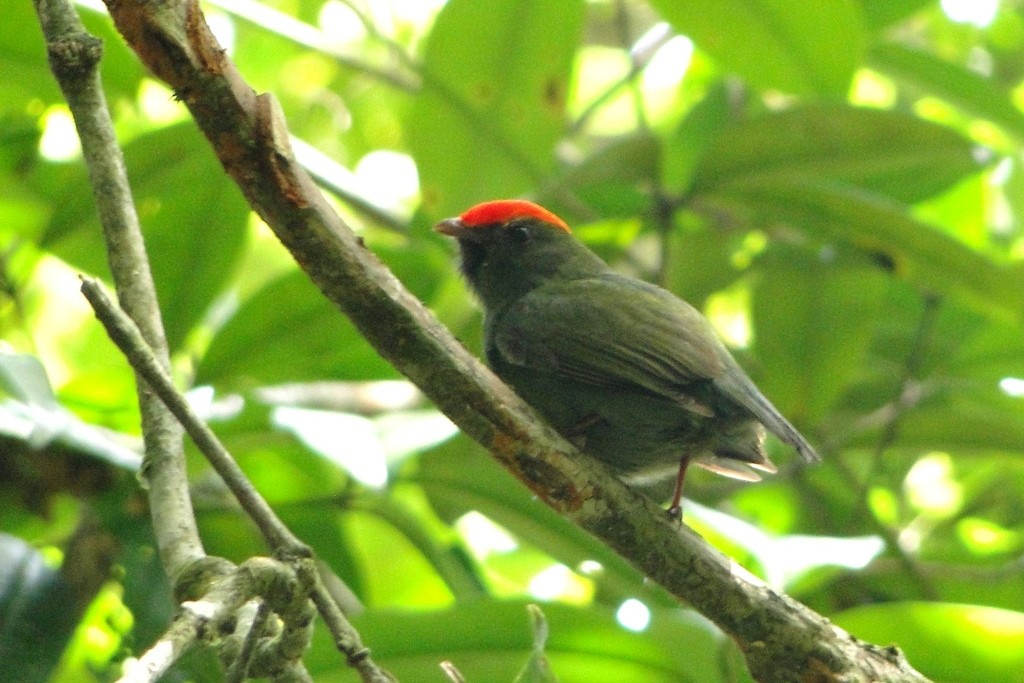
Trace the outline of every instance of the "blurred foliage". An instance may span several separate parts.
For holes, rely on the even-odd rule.
[[[474,2],[269,1],[259,5],[210,0],[207,15],[246,79],[279,98],[303,153],[368,246],[472,348],[479,349],[479,314],[455,270],[451,246],[429,229],[436,220],[495,196],[533,196],[564,216],[582,239],[619,269],[662,283],[708,313],[762,389],[825,453],[825,463],[805,470],[775,443],[783,472],[756,486],[693,473],[687,522],[754,572],[871,642],[899,645],[925,674],[944,682],[1024,681],[1024,178],[1024,8],[1020,1],[836,0]],[[548,666],[562,681],[748,681],[739,652],[706,620],[678,607],[622,560],[546,508],[421,400],[304,279],[244,203],[172,94],[149,78],[101,14],[82,7],[84,20],[106,42],[102,72],[147,238],[178,378],[269,500],[351,590],[363,610],[356,622],[378,659],[405,681],[442,680],[438,662],[449,660],[472,681],[542,680]],[[0,666],[11,681],[111,681],[122,658],[145,649],[167,622],[171,608],[137,483],[138,419],[131,374],[78,296],[76,273],[107,274],[89,186],[29,2],[18,1],[0,24],[0,527]],[[199,456],[189,450],[197,514],[208,551],[238,560],[266,551]],[[318,680],[355,680],[320,629],[308,661]],[[182,661],[172,680],[218,680],[208,656]],[[544,619],[524,605],[541,602]]]

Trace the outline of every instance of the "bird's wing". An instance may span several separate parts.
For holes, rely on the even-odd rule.
[[[609,274],[596,278],[548,283],[521,298],[494,322],[490,343],[506,362],[601,387],[638,389],[666,397],[692,412],[706,416],[714,415],[714,408],[706,404],[711,392],[743,408],[783,441],[795,447],[806,462],[821,459],[813,447],[768,400],[724,348],[709,322],[693,307],[664,290],[630,278]],[[690,392],[689,384],[709,380],[715,390],[699,392],[701,399]]]
[[[695,381],[712,380],[721,375],[727,366],[727,355],[707,320],[688,304],[659,288],[622,276],[606,275],[597,278],[548,283],[521,298],[495,320],[491,338],[492,347],[509,363],[553,373],[574,381],[612,388],[638,388],[673,400],[692,410],[710,415],[710,408],[699,403],[686,393],[686,386]]]

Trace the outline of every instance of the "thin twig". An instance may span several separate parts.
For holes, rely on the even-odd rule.
[[[601,93],[592,100],[571,125],[570,133],[576,133],[582,131],[590,119],[594,115],[620,92],[624,87],[628,87],[646,67],[657,50],[671,39],[674,35],[668,23],[661,23],[654,26],[636,42],[635,46],[643,45],[643,50],[630,50],[630,68],[622,77],[611,84]]]
[[[642,88],[636,77],[643,71],[653,56],[673,35],[667,24],[657,24],[646,33],[628,50],[631,76],[627,82],[634,108],[638,132],[649,137],[654,137],[646,111]],[[647,180],[651,187],[652,207],[651,216],[659,238],[658,261],[655,271],[657,283],[662,286],[666,284],[670,269],[671,239],[673,232],[673,209],[662,186],[660,173],[655,175]],[[620,37],[624,45],[630,40],[631,33],[629,4],[623,0],[619,0],[616,6],[616,22]]]
[[[639,50],[635,49],[627,49],[630,65],[629,73],[634,74],[627,84],[629,89],[637,124],[636,128],[640,132],[649,133],[650,127],[646,111],[641,85],[635,76],[639,75],[658,48]],[[625,49],[629,45],[632,33],[632,25],[630,13],[630,4],[625,0],[617,0],[615,8],[615,22],[620,41]],[[655,37],[653,42],[660,47],[672,33],[664,24],[658,24],[653,29]],[[636,43],[646,45],[652,42],[651,38],[646,34]]]
[[[82,277],[82,291],[110,336],[132,366],[179,421],[246,512],[253,520],[270,546],[281,559],[300,564],[311,559],[312,551],[287,528],[245,476],[241,469],[209,427],[197,417],[145,343],[136,325],[107,297],[97,279]],[[307,590],[331,629],[339,646],[368,683],[392,680],[372,660],[358,633],[347,620],[324,587],[318,573],[314,570],[303,574]]]
[[[290,579],[295,584],[295,573],[289,565],[267,558],[252,558],[235,569],[224,560],[214,560],[226,564],[229,571],[212,582],[199,598],[183,600],[171,625],[156,643],[139,658],[126,664],[123,674],[117,683],[154,683],[189,649],[198,641],[206,641],[212,644],[219,640],[225,627],[233,623],[239,609],[255,596],[273,592],[274,587]]]
[[[248,677],[248,671],[258,643],[262,637],[265,628],[269,619],[273,613],[265,600],[261,600],[243,641],[241,651],[228,668],[225,677],[225,683],[243,683]]]
[[[158,364],[165,369],[170,367],[168,350],[155,289],[121,151],[117,142],[97,67],[102,53],[102,41],[87,33],[68,0],[35,0],[35,6],[46,40],[50,64],[74,118],[107,246],[108,260],[121,304],[142,331],[142,336],[155,352]],[[146,456],[141,474],[147,482],[151,517],[163,567],[170,577],[204,553],[190,501],[180,426],[142,382],[137,383]]]
[[[365,74],[401,91],[408,92],[415,92],[419,86],[415,79],[406,74],[396,73],[369,63],[341,50],[339,42],[320,29],[276,9],[270,5],[249,0],[211,0],[211,4],[270,33],[280,36],[296,44],[329,56],[351,71]],[[361,12],[356,14],[365,25],[369,26]],[[402,60],[403,65],[408,67],[410,62]]]
[[[934,600],[939,598],[939,592],[931,579],[921,568],[918,562],[901,544],[897,532],[870,512],[868,505],[869,490],[875,473],[884,464],[886,452],[897,439],[902,419],[921,399],[918,376],[927,348],[931,341],[940,301],[936,295],[927,293],[923,295],[923,310],[909,350],[906,357],[897,395],[892,403],[893,409],[876,444],[869,471],[860,484],[860,504],[867,518],[871,520],[882,535],[888,547],[894,552],[908,574],[917,585],[924,598]],[[842,466],[841,470],[852,478],[852,472]]]
[[[160,365],[132,320],[108,298],[98,280],[83,276],[81,290],[112,339],[138,374],[144,379],[178,420],[221,477],[242,508],[255,522],[271,547],[290,550],[308,554],[309,550],[276,516],[271,508],[255,489],[213,432],[192,410],[185,399],[176,389],[167,373]]]
[[[73,8],[64,0],[37,0],[36,9],[46,38],[51,67],[61,87],[76,124],[107,245],[108,259],[121,301],[141,343],[151,349],[151,364],[165,372],[170,368],[168,349],[147,257],[119,145],[116,140],[97,69],[102,52],[102,42],[85,32]],[[151,517],[165,571],[173,580],[205,557],[192,510],[184,464],[181,427],[147,385],[137,376],[146,458],[141,474],[148,480]],[[159,643],[126,668],[123,681],[155,681],[200,639],[205,612],[184,608]],[[213,606],[213,612],[223,615],[234,611],[231,603],[218,603],[215,589],[203,604]]]

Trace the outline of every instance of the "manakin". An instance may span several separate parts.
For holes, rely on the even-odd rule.
[[[485,202],[437,225],[436,230],[459,241],[462,271],[483,306],[485,355],[490,367],[575,446],[604,462],[624,483],[645,488],[676,478],[670,513],[678,517],[686,468],[691,464],[740,479],[759,480],[758,471],[774,473],[777,469],[764,452],[765,427],[810,462],[820,459],[813,447],[762,394],[725,348],[707,319],[691,305],[660,287],[613,272],[601,259],[574,238],[565,222],[544,208],[521,199]]]

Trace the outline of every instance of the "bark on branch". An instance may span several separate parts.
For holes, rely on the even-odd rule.
[[[45,37],[50,65],[74,118],[106,242],[108,259],[120,302],[127,314],[135,321],[159,362],[165,369],[170,368],[168,350],[155,289],[122,154],[116,138],[97,68],[102,54],[102,41],[86,32],[71,4],[65,0],[35,0],[36,11]],[[145,454],[141,475],[147,483],[151,517],[163,567],[171,578],[183,567],[204,555],[189,497],[181,428],[143,381],[137,381]]]
[[[543,500],[612,547],[644,573],[715,622],[739,644],[756,679],[763,681],[924,681],[895,650],[879,648],[858,641],[806,607],[767,588],[690,531],[672,524],[660,509],[616,480],[589,458],[579,454],[458,343],[427,309],[401,285],[334,213],[290,152],[285,124],[271,95],[255,95],[213,38],[195,0],[170,3],[135,0],[105,0],[119,30],[147,66],[171,86],[191,112],[225,168],[249,201],[323,293],[352,320],[379,353],[420,387],[463,431],[480,443]]]
[[[98,313],[105,312],[104,322],[121,333],[115,340],[130,339],[136,353],[127,353],[136,372],[146,456],[141,475],[148,481],[151,516],[163,567],[175,584],[193,567],[216,559],[205,556],[192,510],[185,467],[181,426],[171,411],[176,407],[194,419],[181,418],[206,451],[219,449],[211,459],[245,509],[256,520],[272,548],[294,564],[299,581],[287,583],[290,603],[275,611],[285,625],[283,635],[243,659],[221,648],[221,655],[241,666],[229,670],[244,678],[246,666],[256,660],[263,669],[288,671],[296,681],[309,679],[299,659],[306,648],[312,615],[305,612],[310,597],[329,625],[339,647],[366,682],[394,680],[376,666],[319,577],[307,548],[280,522],[209,431],[191,415],[187,405],[170,380],[168,349],[148,260],[124,164],[97,70],[102,53],[102,42],[86,32],[69,0],[34,0],[52,70],[73,114],[106,242],[108,259],[123,310],[112,305],[94,280],[82,285]],[[152,681],[198,640],[208,615],[186,608],[164,637],[125,674],[125,680]],[[201,604],[218,615],[217,623],[231,622],[243,601],[227,599],[242,594],[230,587],[249,574],[245,567],[201,596]],[[266,566],[271,560],[253,559],[248,567]],[[244,600],[258,593],[250,589]]]
[[[110,336],[124,354],[136,372],[184,427],[243,509],[253,521],[278,559],[292,564],[301,581],[295,584],[292,599],[302,602],[309,598],[325,620],[338,648],[367,683],[388,683],[394,679],[373,661],[358,632],[353,628],[324,584],[312,559],[312,550],[289,530],[247,479],[241,469],[209,427],[196,416],[181,393],[176,390],[170,378],[142,337],[140,330],[129,317],[109,300],[96,279],[83,278],[82,291]],[[171,641],[184,646],[189,636],[199,632],[191,627],[181,630],[176,624],[170,629],[176,633]],[[210,562],[226,562],[215,558],[203,558],[185,566],[181,572],[188,572],[198,565],[204,567]],[[178,575],[176,583],[176,594],[187,577]],[[296,665],[297,655],[288,660],[288,666]],[[231,614],[231,606],[226,606],[225,619]],[[206,596],[207,602],[219,602]],[[210,592],[219,590],[215,584]]]

